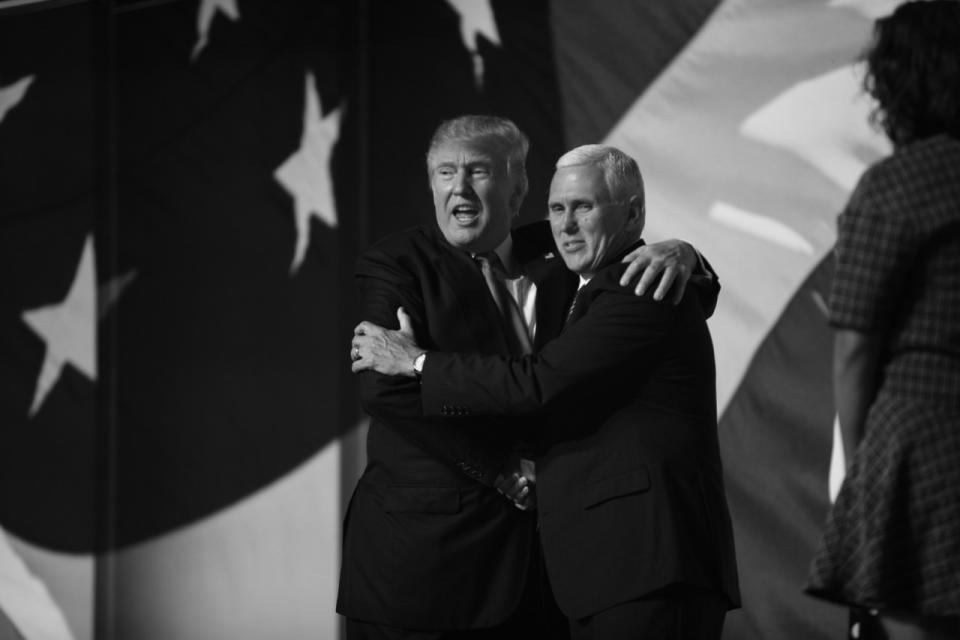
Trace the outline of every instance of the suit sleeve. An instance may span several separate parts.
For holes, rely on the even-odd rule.
[[[698,260],[698,266],[691,276],[690,281],[696,292],[703,310],[704,318],[708,318],[712,316],[716,308],[720,290],[720,285],[718,277],[712,266],[702,254],[697,250]]]
[[[646,366],[660,359],[666,342],[673,333],[678,310],[673,304],[655,302],[647,295],[638,298],[628,291],[604,291],[592,300],[587,314],[571,325],[557,338],[547,344],[539,353],[520,357],[476,355],[428,352],[424,368],[421,387],[424,414],[430,416],[473,415],[526,415],[551,410],[556,404],[569,399],[571,392],[631,363],[642,363]]]
[[[491,486],[504,465],[513,442],[503,434],[496,436],[487,429],[469,427],[453,431],[436,419],[425,418],[422,411],[419,381],[408,378],[387,376],[371,371],[358,373],[361,405],[366,412],[386,427],[396,431],[428,453],[460,469],[479,482]],[[405,268],[398,259],[377,249],[371,249],[359,258],[355,274],[360,298],[361,318],[389,328],[397,328],[396,309],[402,305],[410,316],[417,336],[426,336],[424,304],[415,274]]]

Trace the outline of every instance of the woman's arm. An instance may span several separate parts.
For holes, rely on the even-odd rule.
[[[833,371],[834,369],[834,391],[846,461],[848,466],[853,457],[853,453],[861,441],[868,411],[877,393],[880,376],[879,366],[882,347],[882,341],[879,333],[867,333],[850,329],[837,329],[835,333]]]

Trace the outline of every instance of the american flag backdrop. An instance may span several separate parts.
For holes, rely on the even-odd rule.
[[[838,638],[844,633],[845,612],[802,595],[801,589],[828,507],[835,413],[830,388],[830,334],[824,312],[836,215],[863,169],[890,149],[865,121],[870,105],[859,94],[855,58],[867,40],[873,18],[891,11],[896,0],[523,0],[8,0],[0,3],[0,522],[0,639],[338,638],[335,608],[341,513],[362,464],[363,422],[347,360],[348,339],[357,320],[351,269],[359,250],[386,234],[432,219],[424,164],[425,145],[439,120],[464,113],[496,113],[513,119],[532,138],[525,222],[542,217],[553,162],[564,150],[591,141],[616,145],[637,158],[648,186],[647,239],[679,237],[694,243],[714,264],[723,286],[711,329],[716,347],[721,439],[740,567],[744,608],[728,616],[725,639]]]

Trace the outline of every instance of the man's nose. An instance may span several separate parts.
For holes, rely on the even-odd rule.
[[[568,233],[574,233],[577,229],[577,222],[572,209],[567,209],[563,214],[561,221],[561,229]]]
[[[472,189],[466,171],[461,170],[456,173],[453,183],[453,189],[455,194],[461,194],[470,192]]]

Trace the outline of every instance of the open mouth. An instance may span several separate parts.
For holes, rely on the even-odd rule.
[[[480,213],[478,207],[471,205],[458,205],[453,208],[452,213],[457,222],[464,225],[473,223],[479,217]]]
[[[562,249],[567,252],[574,252],[580,249],[585,245],[584,241],[580,240],[568,240],[562,242],[561,245]]]

